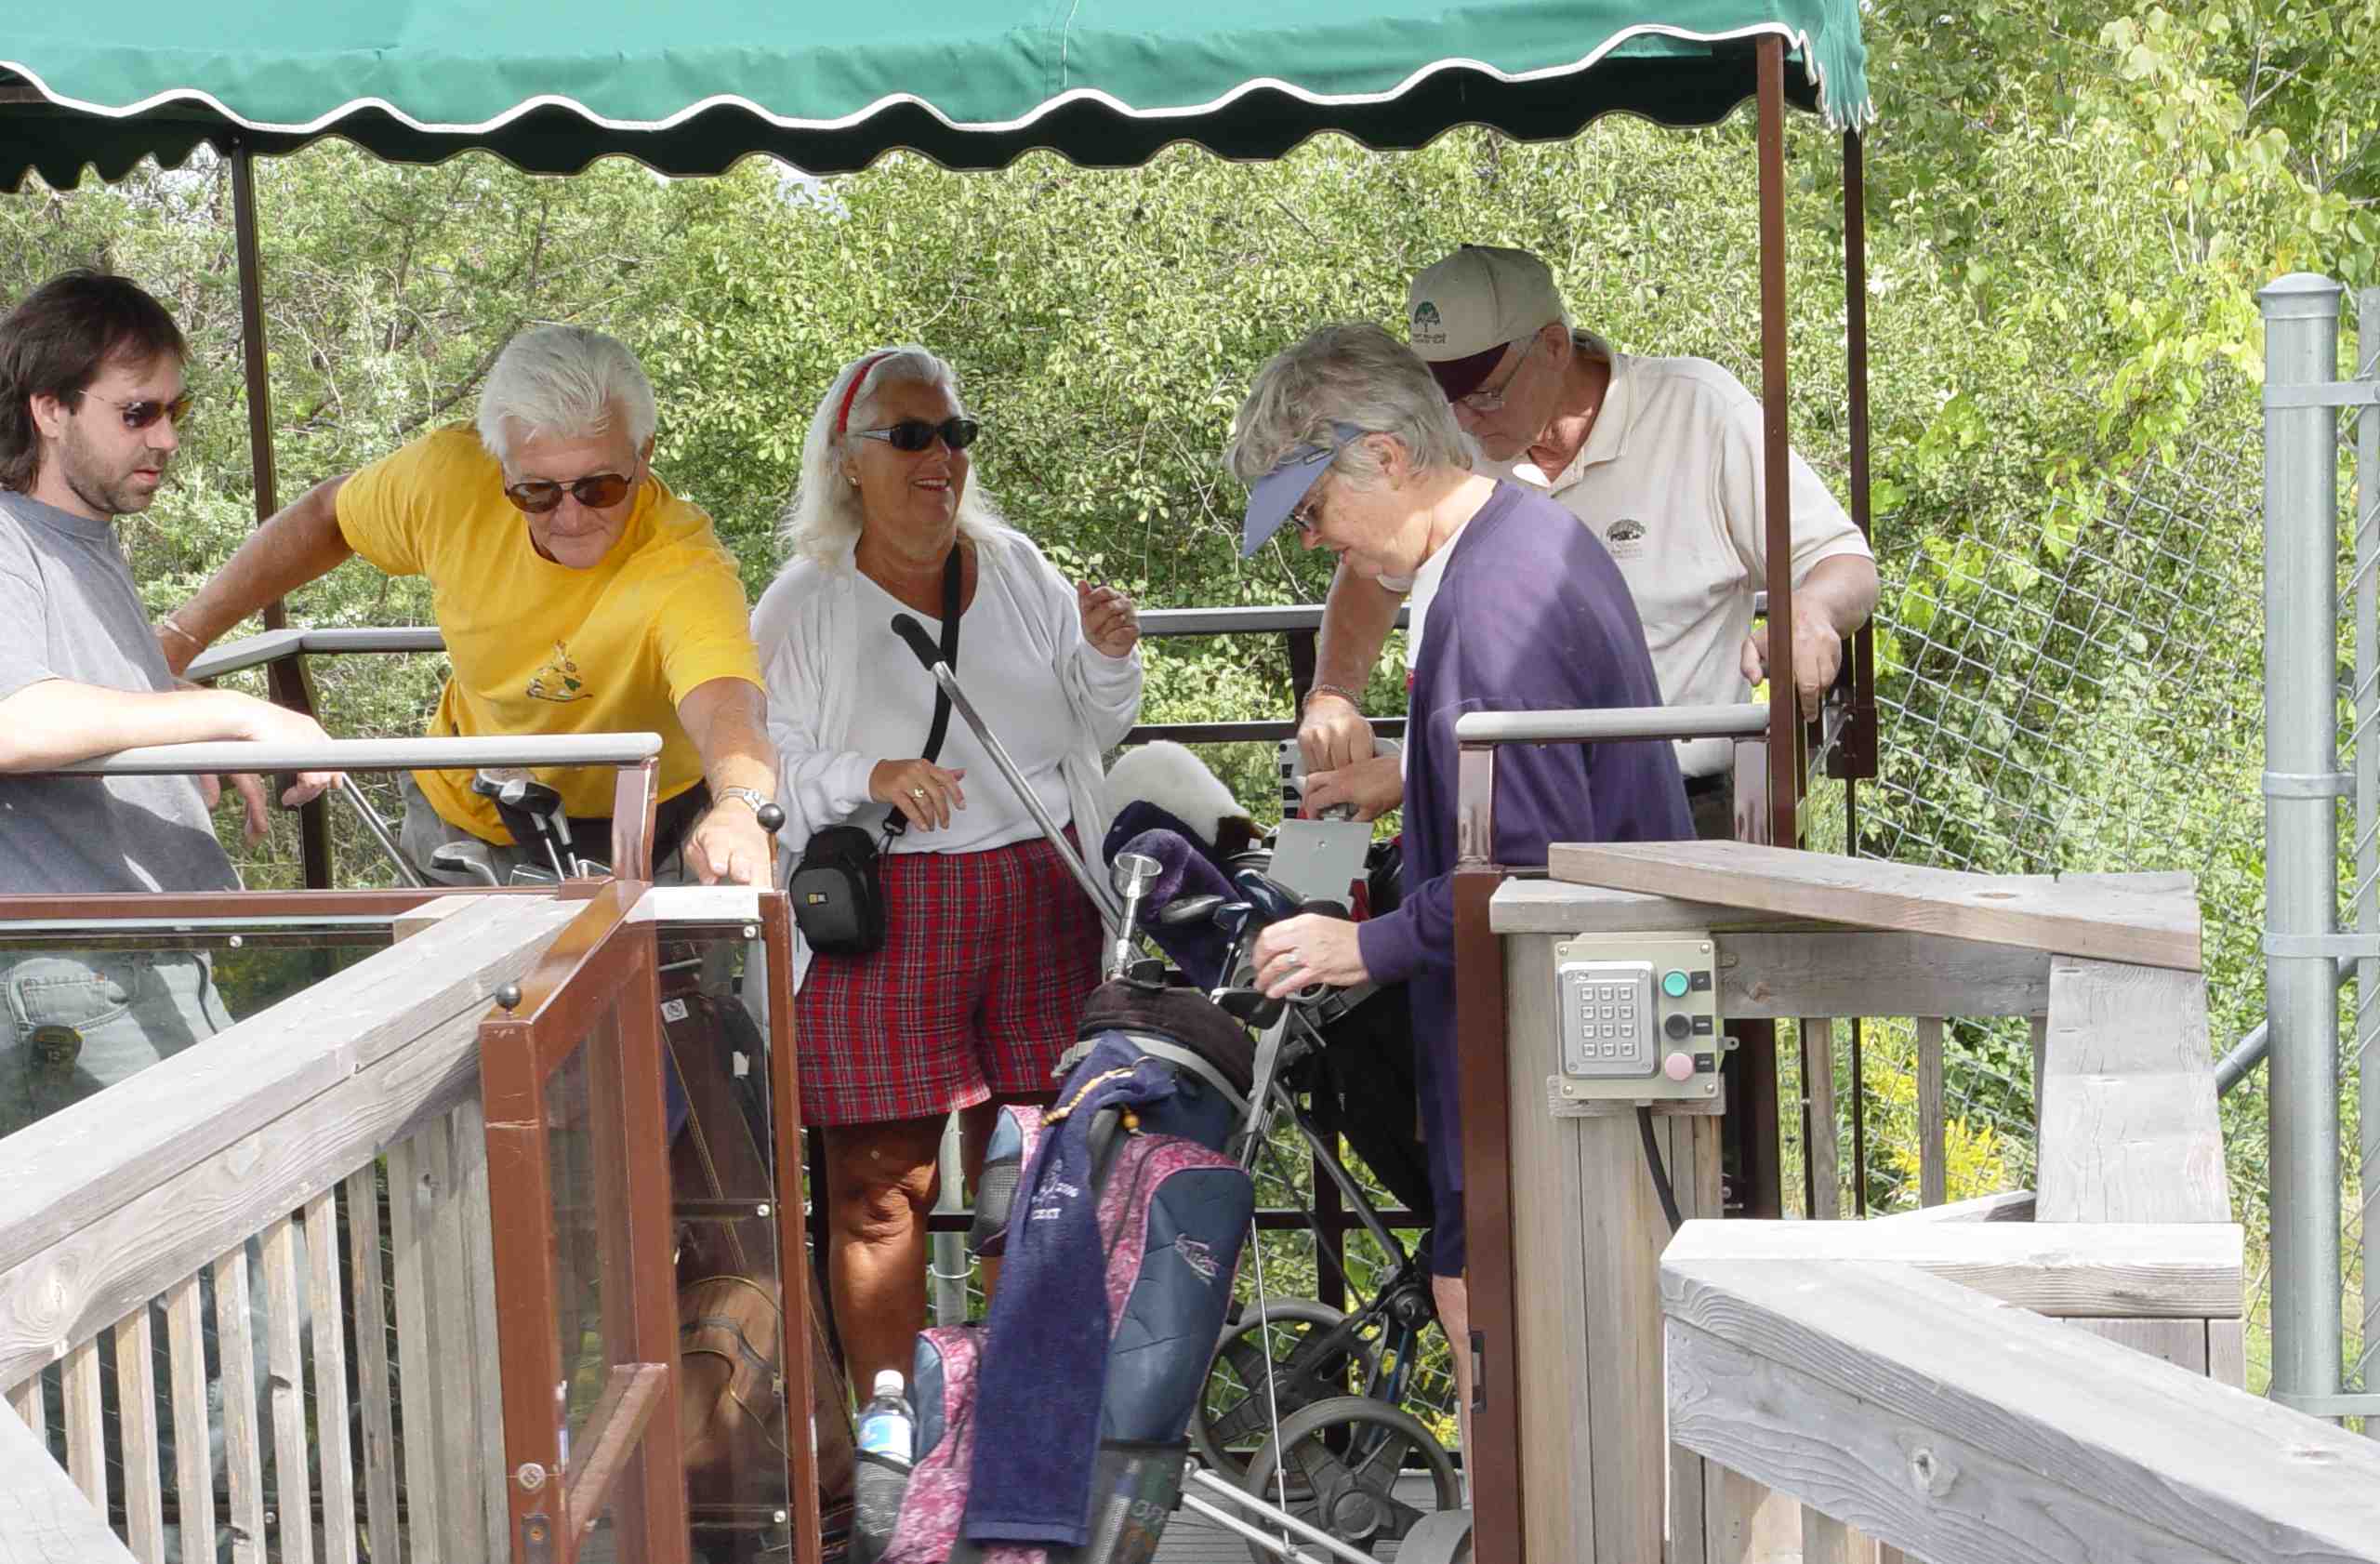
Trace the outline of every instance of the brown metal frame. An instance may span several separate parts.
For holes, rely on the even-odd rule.
[[[572,1564],[588,1528],[609,1504],[625,1557],[656,1561],[685,1558],[690,1544],[675,1386],[677,1340],[654,925],[628,917],[647,885],[618,880],[593,884],[588,904],[521,986],[517,1004],[482,1022],[480,1039],[497,1305],[507,1500],[515,1556],[523,1564]],[[602,1333],[612,1375],[581,1438],[576,1465],[565,1466],[552,1411],[552,1388],[563,1376],[554,1328],[559,1304],[545,1090],[551,1074],[582,1046],[586,1049],[603,1288]]]
[[[760,929],[766,964],[771,1119],[774,1142],[775,1211],[781,1311],[780,1360],[790,1464],[788,1477],[794,1564],[818,1564],[824,1550],[817,1486],[815,1444],[806,1425],[815,1392],[811,1379],[810,1248],[801,1179],[803,1172],[798,1060],[795,1046],[790,903],[782,892],[770,892],[760,897]]]

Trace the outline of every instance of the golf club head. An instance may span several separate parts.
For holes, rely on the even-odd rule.
[[[492,799],[498,798],[508,783],[516,779],[530,780],[530,773],[523,767],[482,767],[475,773],[471,786],[475,794]]]
[[[1269,923],[1282,921],[1297,915],[1300,909],[1299,898],[1285,887],[1254,868],[1241,869],[1234,878],[1236,888],[1253,904],[1262,921]]]
[[[510,872],[509,883],[517,886],[527,885],[549,887],[556,886],[561,882],[550,870],[522,865],[515,867]]]
[[[491,887],[500,884],[485,845],[479,842],[449,842],[439,845],[431,853],[430,866],[434,871],[447,874],[467,875]]]

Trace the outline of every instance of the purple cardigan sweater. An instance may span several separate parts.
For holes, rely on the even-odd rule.
[[[1456,541],[1424,627],[1421,656],[1410,682],[1402,846],[1407,895],[1396,912],[1359,926],[1362,959],[1375,982],[1408,981],[1425,1128],[1439,1189],[1462,1188],[1455,1068],[1452,869],[1456,861],[1457,718],[1467,712],[1662,705],[1637,612],[1623,579],[1599,539],[1554,501],[1502,481]],[[1495,860],[1507,866],[1542,866],[1550,842],[1691,840],[1695,834],[1673,748],[1666,739],[1617,743],[1503,747],[1497,753],[1494,804]]]

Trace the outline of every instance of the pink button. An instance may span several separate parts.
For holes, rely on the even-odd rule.
[[[1694,1061],[1691,1055],[1685,1053],[1671,1053],[1663,1061],[1663,1072],[1671,1080],[1682,1082],[1691,1078],[1695,1072]]]

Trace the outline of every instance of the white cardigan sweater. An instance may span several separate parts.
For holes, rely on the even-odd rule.
[[[857,657],[856,568],[851,548],[831,563],[805,557],[788,565],[764,593],[753,615],[752,632],[764,664],[769,734],[779,757],[778,802],[787,817],[778,835],[780,885],[815,830],[841,821],[869,802],[868,778],[880,759],[847,748],[864,671]],[[1121,741],[1136,719],[1144,678],[1138,649],[1118,659],[1099,653],[1084,639],[1076,590],[1024,536],[979,545],[977,593],[1002,592],[1055,671],[1076,719],[1077,738],[1061,764],[1077,834],[1088,862],[1096,860],[1109,823],[1104,806],[1101,756]],[[796,929],[793,985],[800,987],[812,956]],[[979,785],[1007,787],[1003,777]]]

